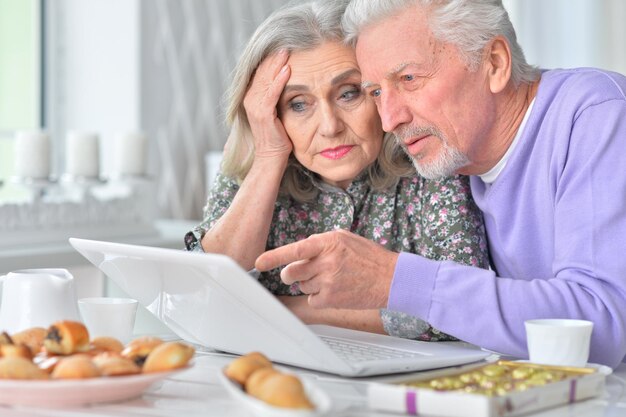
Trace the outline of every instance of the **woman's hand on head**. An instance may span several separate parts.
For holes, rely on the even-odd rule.
[[[289,55],[287,51],[282,50],[265,58],[257,68],[250,83],[243,103],[250,125],[254,140],[255,150],[255,159],[261,159],[288,158],[293,147],[281,121],[278,117],[277,104],[290,76],[290,67],[286,64]]]

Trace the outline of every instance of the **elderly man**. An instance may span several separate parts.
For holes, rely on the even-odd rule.
[[[285,283],[299,281],[312,306],[355,308],[386,307],[422,318],[444,332],[487,348],[520,357],[526,357],[524,320],[539,318],[574,318],[594,321],[590,361],[616,366],[624,359],[626,347],[626,170],[626,78],[618,74],[592,69],[539,71],[528,65],[516,40],[515,33],[500,0],[451,0],[434,2],[426,0],[353,0],[343,18],[347,34],[355,44],[366,92],[376,101],[385,131],[394,132],[422,175],[431,178],[458,173],[470,175],[473,195],[484,215],[494,271],[483,270],[445,261],[440,262],[405,253],[394,254],[345,232],[330,232],[263,254],[256,262],[260,270],[290,263],[281,274]]]

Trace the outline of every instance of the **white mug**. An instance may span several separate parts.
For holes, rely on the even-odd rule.
[[[101,297],[92,297],[90,298],[82,298],[78,300],[79,309],[84,322],[89,332],[91,338],[102,336],[114,337],[125,344],[132,339],[138,302],[137,300],[129,298]]]
[[[565,319],[539,319],[525,321],[529,358],[531,362],[550,365],[582,367],[586,366],[589,356],[591,335],[593,328],[593,323],[585,320]]]
[[[79,320],[76,302],[76,296],[73,276],[65,269],[27,269],[11,272],[0,278],[3,284],[2,295],[0,307],[0,331],[5,331],[13,333],[33,327],[47,327],[54,322],[60,320]]]

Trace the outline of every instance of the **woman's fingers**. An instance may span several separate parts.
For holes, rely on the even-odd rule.
[[[277,105],[291,74],[287,62],[289,55],[286,50],[282,50],[265,58],[258,67],[252,79],[243,102],[252,133],[255,147],[255,158],[286,159],[291,152],[292,144],[278,116]]]
[[[256,106],[269,103],[262,103],[263,99],[268,96],[268,91],[271,91],[275,97],[275,90],[280,86],[281,93],[289,77],[285,77],[285,72],[289,70],[285,67],[289,56],[287,50],[282,50],[277,53],[269,56],[263,60],[256,70],[250,82],[244,102],[247,112],[253,111]],[[272,106],[274,108],[280,95],[279,93]],[[259,109],[264,109],[264,106]]]
[[[267,90],[265,98],[265,104],[274,108],[275,108],[286,85],[289,79],[291,73],[289,65],[285,64],[274,79]]]

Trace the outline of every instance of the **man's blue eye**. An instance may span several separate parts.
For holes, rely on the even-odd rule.
[[[379,89],[375,89],[370,92],[370,95],[375,98],[380,96],[381,94],[381,90]]]
[[[416,77],[412,74],[405,74],[407,75],[403,75],[402,78],[405,81],[413,81],[415,78]]]

